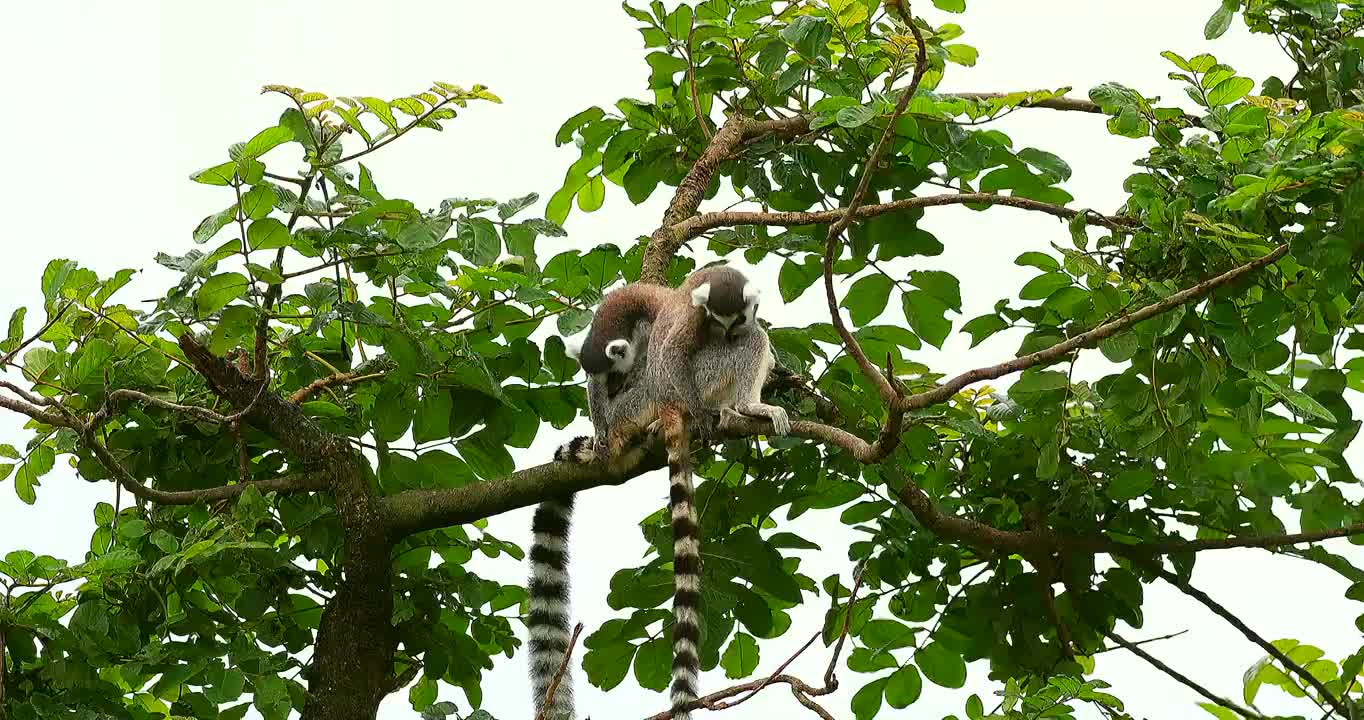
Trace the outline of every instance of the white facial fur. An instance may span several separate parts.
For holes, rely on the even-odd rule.
[[[605,349],[605,353],[612,363],[613,372],[626,373],[631,369],[635,360],[635,349],[629,341],[624,339],[618,339],[608,343]]]
[[[706,305],[709,301],[711,287],[709,283],[704,283],[691,291],[691,301],[693,307],[701,307]]]

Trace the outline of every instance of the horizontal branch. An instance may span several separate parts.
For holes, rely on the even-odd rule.
[[[499,478],[448,489],[408,490],[380,499],[381,508],[395,539],[418,532],[467,523],[520,508],[537,504],[545,500],[605,485],[618,485],[665,464],[660,444],[655,438],[653,442],[641,443],[624,457],[614,469],[601,462],[586,464],[556,461],[527,468]]]
[[[1067,220],[1083,213],[1087,222],[1117,231],[1127,230],[1140,224],[1136,219],[1102,215],[1026,198],[987,193],[963,193],[922,196],[857,207],[856,218],[861,219],[902,211],[937,206],[971,204],[992,204],[1045,213]],[[836,208],[831,210],[803,212],[726,211],[706,213],[684,220],[673,228],[675,234],[686,239],[694,238],[704,232],[715,228],[748,225],[779,226],[819,225],[835,222],[845,214],[845,209]]]
[[[1019,103],[1019,107],[1028,108],[1035,108],[1098,114],[1103,114],[1102,108],[1094,102],[1082,99],[1065,97],[1055,97],[1030,101],[1026,100]],[[944,96],[969,100],[986,101],[1010,97],[1010,93],[992,92],[961,92],[948,94]]]

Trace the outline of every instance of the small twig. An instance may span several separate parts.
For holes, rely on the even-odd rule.
[[[843,625],[824,675],[825,686],[831,691],[837,688],[838,684],[835,673],[839,656],[850,630],[852,617],[855,607],[857,596],[861,586],[866,568],[865,562],[857,572],[853,587],[850,592],[848,606]]]
[[[1157,669],[1216,704],[1249,719],[1263,718],[1260,714],[1242,707],[1227,699],[1213,693],[1203,686],[1165,664],[1139,647],[1137,643],[1130,642],[1110,631],[1104,631],[1105,635],[1120,646],[1138,656]]]
[[[697,86],[695,78],[695,68],[693,60],[693,40],[695,28],[693,16],[693,22],[688,34],[686,50],[687,73],[692,103],[695,116],[703,134],[708,142],[712,139],[713,135],[709,127],[707,120],[704,116],[699,102]]]
[[[821,636],[822,632],[816,632],[806,642],[784,661],[762,682],[745,695],[731,702],[716,703],[707,707],[711,710],[724,710],[743,703],[750,699],[781,676],[785,669],[809,648]]]
[[[359,375],[352,373],[339,373],[320,378],[299,389],[289,396],[288,401],[293,404],[300,404],[321,390],[338,385],[354,384],[368,380],[383,377],[385,373],[374,373]]]
[[[824,720],[834,720],[832,715],[809,696],[803,692],[797,687],[792,685],[791,690],[792,694],[801,704],[814,712]]]
[[[9,365],[12,360],[24,349],[39,338],[59,320],[76,300],[70,298],[56,312],[38,331],[24,340],[13,350],[0,359],[0,368]]]
[[[546,712],[553,707],[554,698],[562,678],[566,671],[571,658],[574,647],[580,634],[584,627],[582,623],[576,623],[567,648],[565,649],[564,656],[546,692],[543,704],[536,716],[536,720],[545,720]]]

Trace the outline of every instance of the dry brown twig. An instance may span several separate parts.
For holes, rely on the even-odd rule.
[[[582,623],[577,623],[574,629],[563,658],[546,692],[541,709],[537,712],[536,720],[545,720],[545,714],[553,705],[554,698],[563,677],[566,672],[575,646],[579,636],[584,627]]]

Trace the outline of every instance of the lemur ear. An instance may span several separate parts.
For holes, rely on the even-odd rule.
[[[755,304],[759,299],[761,294],[758,286],[753,283],[749,283],[744,286],[743,293],[743,298],[747,304]]]
[[[573,359],[576,360],[580,359],[581,352],[583,344],[583,340],[572,340],[564,339],[565,351],[568,356]]]
[[[703,284],[691,291],[691,301],[693,307],[700,307],[708,303],[710,295],[711,286],[709,282]]]
[[[627,355],[629,348],[629,342],[623,339],[618,339],[607,344],[606,351],[607,357],[618,358],[623,358]]]

